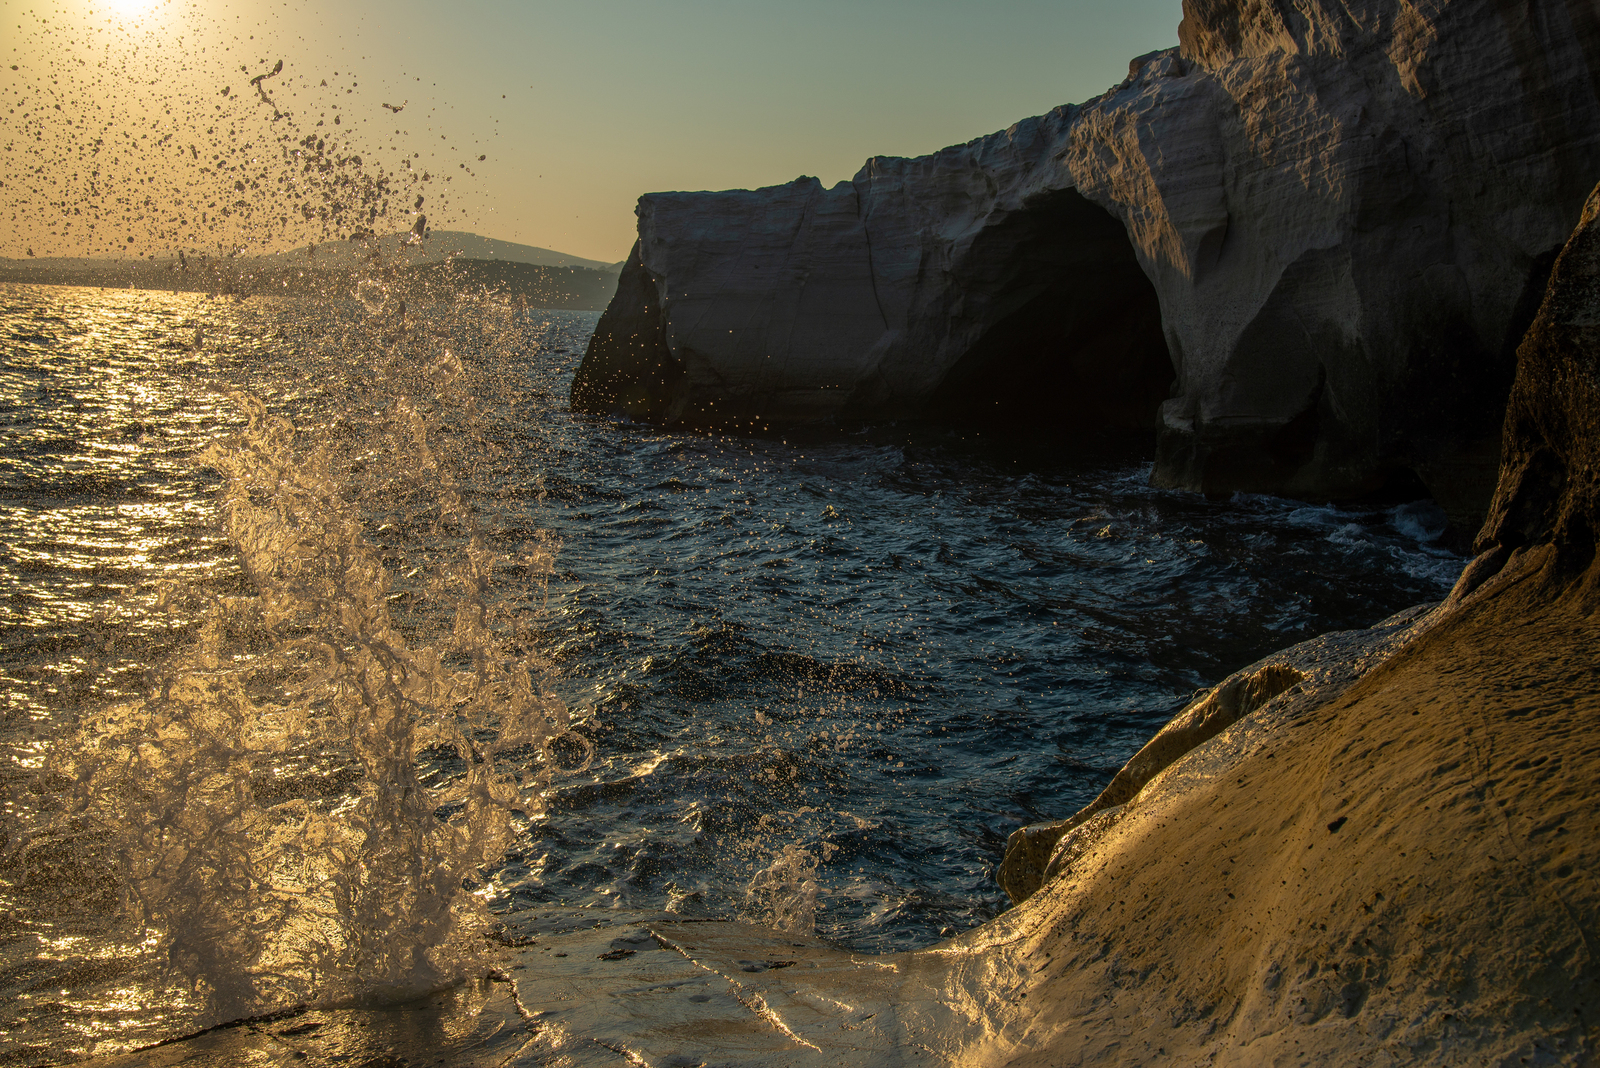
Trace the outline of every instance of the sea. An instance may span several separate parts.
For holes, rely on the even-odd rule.
[[[0,1065],[45,1065],[139,1047],[286,1004],[380,1002],[438,988],[492,964],[498,915],[544,904],[657,910],[767,922],[871,954],[930,946],[1008,908],[994,877],[1010,832],[1083,806],[1194,693],[1274,650],[1444,596],[1464,561],[1440,545],[1445,516],[1428,500],[1339,507],[1243,494],[1218,500],[1149,486],[1149,457],[1047,435],[890,423],[720,436],[571,414],[565,399],[598,313],[533,309],[488,292],[410,306],[379,282],[329,299],[0,285]]]

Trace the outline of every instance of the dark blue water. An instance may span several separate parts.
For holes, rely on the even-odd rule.
[[[554,779],[544,812],[521,819],[508,858],[489,873],[491,908],[554,902],[813,921],[821,934],[865,951],[913,948],[976,925],[1006,907],[992,874],[1016,826],[1073,812],[1196,690],[1270,651],[1331,629],[1361,626],[1446,591],[1462,561],[1432,544],[1444,521],[1432,504],[1340,509],[1251,496],[1219,501],[1152,489],[1138,457],[1092,455],[1050,440],[1006,440],[926,426],[873,426],[755,438],[707,437],[567,414],[564,396],[596,315],[507,309],[493,333],[458,316],[426,328],[476,373],[474,402],[439,411],[444,447],[490,550],[513,555],[556,539],[555,574],[547,586],[501,566],[494,623],[531,662],[542,661],[597,756],[585,773]],[[96,708],[142,693],[196,637],[208,598],[252,593],[214,512],[219,477],[198,459],[207,443],[244,425],[233,391],[247,392],[327,441],[349,439],[364,403],[361,362],[341,354],[363,309],[256,300],[239,305],[188,296],[8,287],[0,301],[0,673],[7,695],[0,727],[6,841],[20,841],[49,793],[38,777],[46,752]],[[1,865],[0,1063],[37,1063],[182,1029],[183,1007],[155,996],[139,948],[117,924],[118,891],[106,857],[56,841],[25,867]],[[371,486],[352,495],[391,574],[395,612],[419,637],[451,627],[426,578],[455,533],[408,516],[403,502]],[[348,782],[334,767],[318,789],[335,801]]]
[[[1329,630],[1369,624],[1404,606],[1443,595],[1461,563],[1429,542],[1444,521],[1427,502],[1387,509],[1337,509],[1255,496],[1217,502],[1149,488],[1143,462],[1074,456],[1058,444],[999,440],[937,428],[882,427],[766,438],[709,438],[555,413],[534,431],[554,454],[542,517],[563,539],[550,633],[571,699],[591,711],[588,727],[606,764],[594,782],[558,789],[548,822],[505,883],[532,900],[642,905],[681,900],[715,911],[736,907],[751,875],[791,842],[818,859],[817,925],[822,933],[865,950],[907,949],[977,924],[1007,907],[992,877],[1010,832],[1024,823],[1068,814],[1094,797],[1125,760],[1198,689],[1270,651]]]

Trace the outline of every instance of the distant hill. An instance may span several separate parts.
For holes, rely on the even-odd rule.
[[[383,252],[392,255],[399,253],[410,263],[436,262],[452,255],[474,260],[518,263],[548,267],[579,267],[618,274],[622,265],[587,259],[547,249],[488,238],[466,232],[434,231],[424,242],[407,245],[410,234],[390,234],[376,240]],[[354,242],[330,242],[321,245],[297,249],[273,258],[325,258],[336,263],[342,259],[354,262],[371,253],[368,244]]]
[[[348,292],[372,251],[370,243],[332,242],[279,254],[225,259],[191,256],[143,260],[106,258],[0,259],[0,282],[256,295]],[[405,246],[405,234],[376,239],[387,260],[401,259],[403,283],[416,288],[420,300],[464,288],[493,290],[533,306],[577,310],[604,310],[615,288],[620,264],[606,264],[548,250],[454,232],[437,232],[421,243]]]
[[[424,289],[486,289],[523,299],[530,306],[557,309],[584,310],[605,310],[617,287],[617,273],[580,267],[551,266],[461,258],[442,264],[426,264],[408,269],[408,274]]]
[[[422,242],[412,242],[409,233],[388,234],[374,240],[386,259],[398,258],[411,265],[442,261],[450,257],[551,267],[576,267],[618,275],[622,264],[597,261],[553,250],[494,239],[466,232],[434,231]],[[124,257],[80,258],[60,257],[16,259],[0,258],[0,271],[11,272],[22,270],[43,274],[106,271],[126,273],[154,265],[165,268],[178,264],[178,253],[147,259],[136,259]],[[279,253],[234,258],[233,263],[294,263],[297,267],[307,262],[326,267],[351,267],[367,259],[373,252],[373,241],[332,241]]]

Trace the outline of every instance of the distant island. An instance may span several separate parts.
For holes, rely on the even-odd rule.
[[[0,259],[0,282],[226,294],[236,296],[339,292],[352,289],[374,257],[397,266],[400,284],[420,294],[486,290],[539,307],[573,310],[603,310],[614,292],[621,264],[608,264],[547,249],[487,238],[472,233],[441,231],[410,245],[405,234],[392,234],[369,241],[337,241],[270,255],[240,256],[176,253],[165,257]]]

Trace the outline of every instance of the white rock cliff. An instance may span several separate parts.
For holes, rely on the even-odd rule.
[[[913,417],[1020,420],[1069,431],[1160,430],[1156,482],[1212,492],[1252,490],[1338,499],[1418,477],[1464,526],[1483,511],[1492,488],[1515,343],[1529,323],[1551,263],[1600,171],[1600,10],[1590,0],[1353,0],[1186,0],[1179,48],[1133,60],[1128,80],[1101,97],[921,159],[872,158],[852,181],[825,190],[814,178],[757,191],[649,194],[639,201],[639,242],[572,389],[575,409],[698,426],[749,427],[808,421]]]

